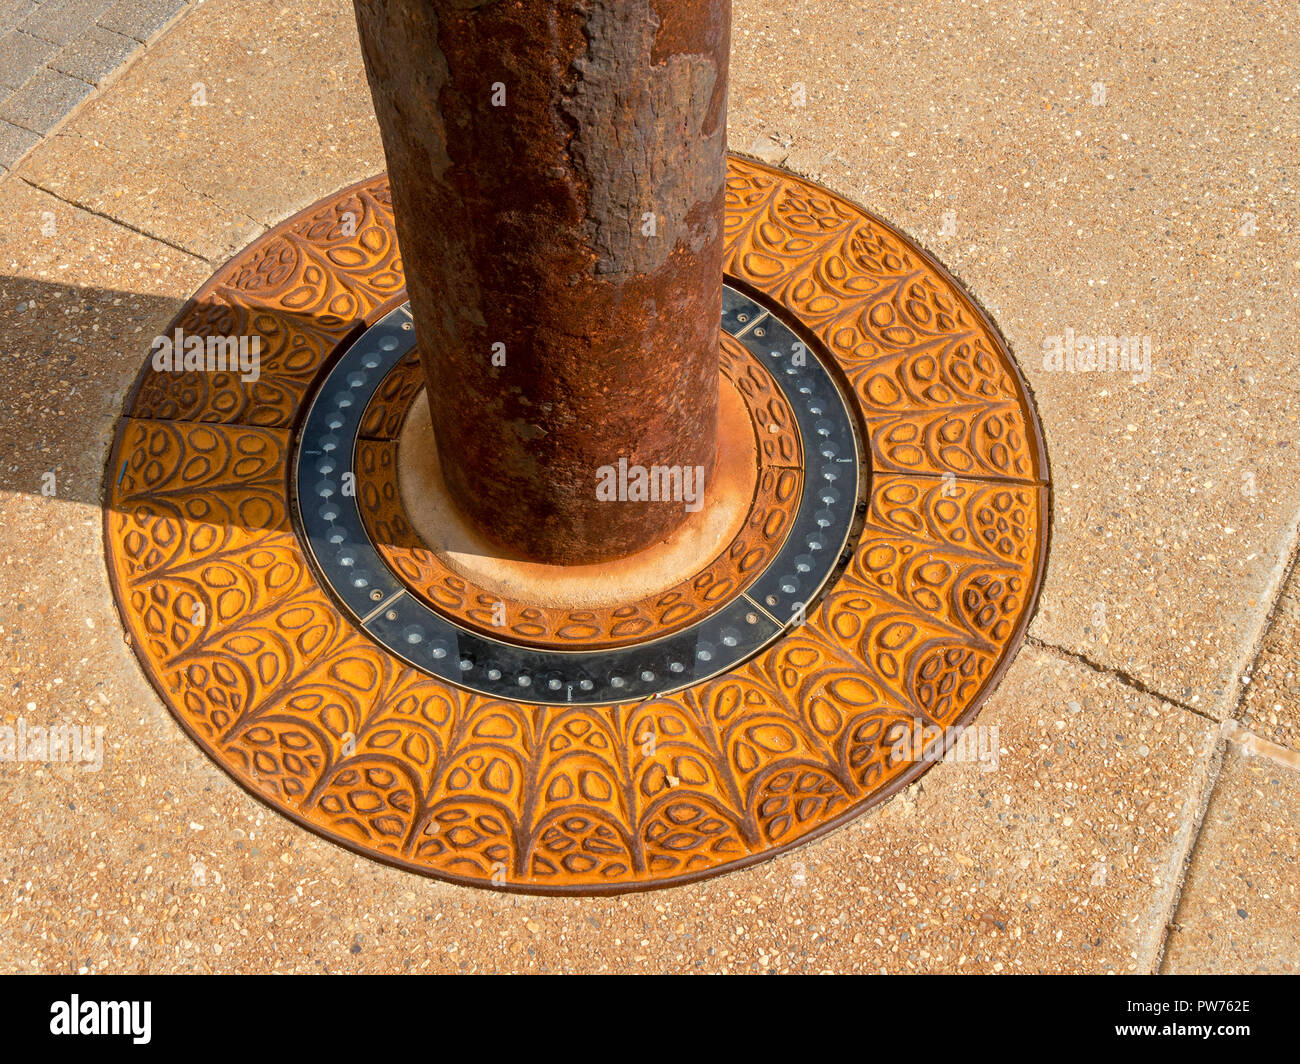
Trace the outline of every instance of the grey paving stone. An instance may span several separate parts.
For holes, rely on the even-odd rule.
[[[33,35],[61,45],[66,45],[88,30],[111,5],[112,0],[44,0],[35,12],[20,23],[20,28]]]
[[[38,134],[0,119],[0,169],[11,168],[23,154],[36,144],[40,139]]]
[[[141,42],[147,42],[187,5],[187,0],[118,0],[98,21],[101,26],[132,37]]]
[[[13,31],[0,38],[0,86],[14,90],[27,82],[58,50],[58,46],[20,31]]]
[[[86,82],[47,68],[36,75],[9,98],[0,108],[0,118],[40,134],[45,134],[94,89]]]
[[[63,49],[48,65],[61,72],[96,85],[125,62],[142,45],[137,40],[101,27],[96,26]]]
[[[37,5],[35,0],[0,0],[0,35],[14,28],[24,19],[34,11]]]

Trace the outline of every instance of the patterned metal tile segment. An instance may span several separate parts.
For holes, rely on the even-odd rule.
[[[1044,569],[1050,486],[1039,424],[1019,372],[992,325],[944,270],[890,226],[828,191],[763,165],[732,159],[728,171],[725,329],[755,357],[754,389],[782,381],[799,433],[773,441],[767,460],[840,497],[798,507],[785,544],[857,501],[856,519],[835,572],[798,624],[801,588],[769,564],[743,588],[779,636],[715,676],[589,704],[565,704],[542,682],[497,693],[465,686],[456,654],[415,664],[389,650],[409,633],[388,602],[422,605],[381,559],[355,603],[325,585],[294,507],[294,458],[311,404],[353,341],[403,303],[403,283],[384,178],[361,183],[304,212],[245,250],[205,285],[173,324],[190,336],[261,336],[261,376],[145,369],[121,423],[107,472],[106,546],[111,579],[130,639],[154,685],[193,739],[251,793],[317,833],[379,860],[464,884],[535,893],[609,893],[671,885],[758,861],[847,821],[925,771],[904,740],[921,724],[947,731],[967,725],[1023,639]],[[390,439],[412,397],[398,372],[356,410],[356,436]],[[859,464],[821,421],[830,398],[848,396],[863,446]],[[824,382],[788,372],[805,352],[830,371]],[[494,641],[506,675],[517,646]],[[457,623],[457,637],[487,638]]]

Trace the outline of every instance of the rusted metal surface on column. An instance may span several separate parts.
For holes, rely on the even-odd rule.
[[[485,535],[523,557],[575,564],[622,556],[669,534],[685,517],[680,505],[597,497],[598,471],[624,460],[631,467],[713,471],[715,464],[730,0],[596,0],[565,5],[540,0],[470,3],[460,0],[354,0],[363,49],[386,152],[400,244],[438,448],[451,496]]]

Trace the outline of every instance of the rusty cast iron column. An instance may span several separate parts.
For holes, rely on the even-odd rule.
[[[715,455],[730,2],[726,0],[353,0],[387,159],[399,237],[442,469],[452,498],[489,538],[534,560],[578,564],[625,555],[670,533],[687,515],[681,502],[601,501],[596,492],[601,467],[702,469],[711,477]]]

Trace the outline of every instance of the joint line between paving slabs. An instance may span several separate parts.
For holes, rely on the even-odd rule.
[[[1110,666],[1103,665],[1088,658],[1085,654],[1046,642],[1037,637],[1027,634],[1024,641],[1027,645],[1065,657],[1094,671],[1113,678],[1142,694],[1159,699],[1163,702],[1217,724],[1221,722],[1207,711],[1200,709],[1151,687],[1139,678],[1123,670]]]
[[[99,218],[168,247],[209,266],[214,265],[211,261],[196,253],[180,245],[85,204],[79,203],[32,180],[24,175],[16,174],[17,179],[34,189],[52,197],[80,211]]]
[[[1269,601],[1241,668],[1233,671],[1232,686],[1239,689],[1229,708],[1227,698],[1223,701],[1224,718],[1220,723],[1220,735],[1200,798],[1198,810],[1179,863],[1178,879],[1164,918],[1164,929],[1152,969],[1156,973],[1168,974],[1166,963],[1171,934],[1175,931],[1188,875],[1197,850],[1205,819],[1212,804],[1228,748],[1234,744],[1247,753],[1300,772],[1300,755],[1271,743],[1261,746],[1265,741],[1238,723],[1237,717],[1241,713],[1248,685],[1241,683],[1242,677],[1252,677],[1268,634],[1272,630],[1285,588],[1300,559],[1296,541],[1300,534],[1300,510],[1289,528],[1281,563],[1274,568],[1272,583],[1265,598]],[[1270,748],[1286,752],[1287,758],[1274,754]]]
[[[1160,974],[1168,974],[1166,963],[1171,934],[1179,928],[1177,920],[1188,875],[1195,857],[1206,817],[1213,802],[1228,749],[1235,745],[1247,756],[1257,757],[1300,773],[1300,753],[1262,739],[1231,718],[1222,723],[1205,784],[1199,798],[1197,811],[1178,865],[1178,877],[1163,922],[1163,932],[1152,970]]]
[[[1282,766],[1290,770],[1300,772],[1300,752],[1262,738],[1248,728],[1233,720],[1223,721],[1221,735],[1227,744],[1238,746],[1246,755],[1264,759],[1274,764]]]
[[[1162,928],[1157,949],[1149,969],[1153,974],[1168,974],[1165,965],[1171,934],[1175,928],[1189,871],[1222,768],[1227,744],[1221,736],[1214,746],[1205,781],[1197,798],[1197,808],[1190,822],[1182,852],[1176,864],[1176,879],[1161,921]]]
[[[181,189],[197,199],[208,201],[220,209],[239,217],[256,226],[265,234],[273,227],[268,223],[216,198],[212,194],[193,188],[173,174],[169,174],[167,179]],[[119,156],[128,156],[126,152],[110,145],[98,143],[97,147],[111,152]],[[81,139],[85,139],[81,134],[68,131],[60,136],[75,136]]]
[[[1300,511],[1298,511],[1287,533],[1285,547],[1281,554],[1282,562],[1274,568],[1271,585],[1265,587],[1265,594],[1260,596],[1269,603],[1249,645],[1249,652],[1239,659],[1240,668],[1234,671],[1231,686],[1238,691],[1228,706],[1226,698],[1223,707],[1223,720],[1239,720],[1242,714],[1249,685],[1245,680],[1252,680],[1268,636],[1273,629],[1281,607],[1283,594],[1292,575],[1300,562]]]

